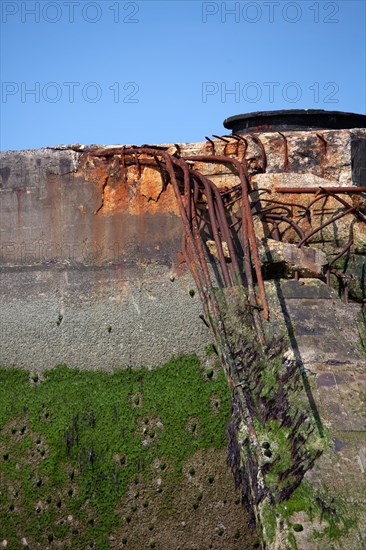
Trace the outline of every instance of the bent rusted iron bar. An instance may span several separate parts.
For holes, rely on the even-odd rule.
[[[300,239],[304,239],[305,237],[305,233],[299,225],[290,218],[289,217],[274,213],[270,212],[272,213],[262,215],[267,220],[273,219],[285,222],[291,226],[296,231],[300,238]],[[256,214],[261,217],[261,212],[260,211]]]
[[[329,195],[339,202],[344,206],[349,207],[351,207],[351,205],[341,197],[338,196],[333,192],[329,190],[325,187],[322,187],[322,191],[323,191],[328,195]],[[364,223],[366,223],[366,217],[361,214],[363,213],[360,212],[358,207],[354,207],[355,211],[355,215],[358,219]]]
[[[236,139],[236,137],[230,134],[228,135],[223,135],[222,138],[225,138],[234,139],[236,145],[235,150],[235,154],[234,152],[235,157],[237,157],[239,152],[239,144],[240,140]],[[230,143],[229,141],[226,146],[225,144],[224,151],[224,155],[228,154],[226,153],[227,145],[231,144]]]
[[[220,140],[224,142],[225,143],[223,151],[223,153],[226,157],[227,153],[227,147],[230,143],[230,141],[221,136],[217,136],[213,134],[212,134],[215,138]]]
[[[276,204],[277,205],[270,206],[259,211],[254,211],[254,215],[256,212],[260,212],[261,215],[264,214],[277,210],[283,210],[287,213],[289,217],[292,216],[292,212],[289,207],[284,205]]]
[[[205,194],[207,201],[208,208],[207,208],[210,220],[211,228],[219,258],[225,285],[229,287],[232,286],[232,282],[227,265],[224,254],[222,245],[222,241],[219,234],[219,229],[216,217],[215,212],[211,187],[206,180],[198,171],[194,171],[194,175],[201,181],[203,185],[205,190]]]
[[[262,307],[268,319],[268,312],[252,217],[248,196],[249,184],[247,168],[239,160],[226,157],[202,157],[182,158],[176,153],[170,156],[165,147],[143,146],[125,146],[104,151],[91,151],[101,157],[115,156],[120,157],[122,179],[126,181],[128,176],[127,167],[135,164],[140,175],[142,166],[158,167],[165,187],[168,176],[173,187],[185,230],[186,242],[183,252],[188,262],[195,280],[203,303],[210,316],[210,312],[221,317],[217,301],[212,292],[213,288],[198,226],[198,217],[201,217],[197,207],[199,196],[206,202],[206,208],[219,257],[220,265],[225,286],[241,283],[241,273],[232,235],[221,193],[209,178],[194,170],[189,164],[198,161],[231,163],[238,172],[240,183],[234,191],[241,191],[245,223],[239,220],[243,227],[245,249],[247,256],[245,262],[250,293],[250,302],[254,309]],[[251,260],[257,275],[262,306],[257,305],[251,269],[252,267]],[[222,245],[223,240],[227,243],[231,260],[228,267]],[[216,330],[221,330],[224,324],[218,319]],[[254,317],[259,313],[255,310]],[[225,338],[222,334],[219,339]],[[229,189],[227,194],[233,192]],[[228,346],[223,342],[224,348]],[[209,140],[213,147],[214,143]],[[258,328],[260,323],[256,322]]]
[[[261,302],[265,318],[268,320],[269,316],[268,306],[265,292],[263,279],[261,271],[261,265],[259,257],[255,234],[254,225],[248,194],[249,192],[249,181],[247,168],[241,162],[236,159],[219,155],[212,157],[204,155],[200,155],[194,156],[185,157],[185,160],[189,160],[197,162],[210,162],[226,164],[231,164],[236,168],[242,187],[242,195],[243,213],[245,212],[243,219],[243,239],[249,238],[250,251],[256,274]],[[245,229],[244,218],[247,220],[247,237],[244,230]]]
[[[216,187],[211,180],[209,180],[214,196],[218,211],[218,218],[223,238],[227,244],[229,250],[230,258],[232,262],[234,270],[235,284],[241,284],[241,274],[237,256],[235,249],[231,232],[230,232],[225,210],[221,195]]]
[[[207,136],[205,136],[205,139],[211,144],[212,150],[212,154],[214,155],[216,154],[215,145],[214,141],[212,140]]]
[[[347,245],[340,251],[338,255],[335,256],[332,261],[328,264],[328,268],[326,274],[326,280],[328,287],[330,284],[330,279],[331,269],[334,263],[344,255],[345,255],[348,250],[350,249],[354,242],[352,238]]]
[[[214,134],[211,135],[216,139],[220,140],[226,143],[230,143],[230,141],[224,137],[223,136],[219,136]]]
[[[279,230],[278,223],[275,221],[273,221],[273,228],[270,234],[271,236],[273,232],[275,240],[280,241],[281,241],[281,234]]]
[[[239,142],[243,142],[244,144],[244,151],[242,157],[241,162],[245,162],[245,158],[248,147],[248,141],[242,136],[235,134],[232,135],[233,138],[238,140],[238,144]]]
[[[260,198],[257,200],[252,202],[252,208],[259,203],[259,204],[263,202],[273,204],[277,204],[282,206],[286,206],[291,208],[291,212],[293,212],[293,208],[296,208],[305,210],[305,215],[310,217],[310,213],[309,206],[305,206],[300,203],[289,202],[270,199],[266,199]]]
[[[245,135],[250,137],[257,144],[258,144],[261,150],[262,162],[262,170],[263,174],[266,170],[267,166],[267,158],[264,146],[262,142],[259,137],[254,134],[245,134]],[[246,143],[246,146],[249,146],[248,145],[246,138],[244,138],[244,136],[237,134],[232,134],[232,137],[238,138]],[[246,147],[245,153],[247,149],[247,148],[248,147]]]
[[[356,212],[356,207],[352,207],[344,211],[343,211],[325,222],[320,226],[309,233],[301,239],[301,240],[296,247],[301,248],[305,243],[307,241],[314,235],[320,231],[327,226],[341,218],[352,212]]]

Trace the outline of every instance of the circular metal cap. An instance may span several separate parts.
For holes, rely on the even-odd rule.
[[[336,111],[316,110],[311,109],[307,110],[285,110],[254,112],[246,114],[237,115],[227,118],[223,123],[225,128],[232,130],[232,133],[243,133],[268,132],[286,130],[303,131],[321,129],[339,129],[366,128],[366,115]]]

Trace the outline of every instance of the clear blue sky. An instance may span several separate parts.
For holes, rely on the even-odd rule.
[[[206,135],[226,133],[221,123],[227,116],[259,110],[314,108],[365,113],[365,37],[365,2],[360,0],[324,1],[320,0],[215,2],[185,1],[64,0],[14,1],[1,0],[1,149],[24,149],[61,144],[82,143],[86,144],[151,143],[199,141]]]

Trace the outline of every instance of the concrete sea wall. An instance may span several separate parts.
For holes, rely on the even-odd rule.
[[[195,286],[181,255],[182,224],[171,185],[163,185],[159,171],[149,167],[133,167],[128,170],[128,185],[121,184],[120,147],[84,146],[75,145],[28,151],[11,151],[0,154],[0,221],[1,332],[2,340],[0,362],[26,368],[48,369],[61,362],[87,369],[111,369],[121,366],[156,365],[176,354],[202,351],[212,341],[209,332],[200,318],[201,308],[198,297],[188,293]],[[272,191],[276,186],[361,185],[365,174],[363,150],[366,142],[363,130],[339,131],[307,132],[287,132],[285,146],[283,136],[276,132],[260,135],[266,154],[266,171],[260,172],[261,152],[256,142],[248,138],[245,154],[252,174],[252,185]],[[223,166],[196,162],[196,167],[220,187],[232,187],[236,180],[231,170]],[[212,143],[169,145],[167,151],[185,156],[212,153]],[[242,154],[237,142],[227,143],[215,140],[215,154]],[[353,223],[356,251],[364,252],[364,227],[357,222]],[[337,226],[339,244],[349,236],[348,224]],[[328,242],[323,230],[315,241]],[[263,231],[261,225],[257,225],[259,237]]]
[[[365,185],[365,131],[358,129],[260,134],[260,142],[250,137],[164,146],[170,154],[185,157],[220,155],[246,159],[250,176],[252,209],[270,309],[270,320],[265,325],[269,342],[280,341],[282,358],[260,364],[258,371],[248,368],[237,380],[247,394],[253,424],[238,421],[234,431],[239,450],[234,457],[248,485],[242,492],[254,512],[264,549],[301,548],[362,548],[365,543],[365,400],[366,202],[358,187]],[[111,370],[122,367],[158,366],[175,355],[195,352],[202,356],[213,339],[204,321],[202,307],[183,254],[183,227],[174,191],[159,163],[141,166],[139,161],[126,167],[122,146],[72,146],[1,153],[0,221],[1,339],[0,364],[39,371],[64,363],[73,368]],[[241,336],[237,342],[257,345],[242,287],[232,287],[221,294],[228,312],[225,322],[231,335]],[[196,170],[208,176],[222,192],[234,188],[239,181],[230,164],[191,160]],[[213,277],[220,286],[216,243],[204,232]],[[349,194],[334,196],[333,188],[350,189]],[[232,216],[239,215],[233,199]],[[248,351],[243,344],[237,355]]]

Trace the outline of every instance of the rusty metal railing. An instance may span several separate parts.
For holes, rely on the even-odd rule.
[[[129,166],[136,165],[139,177],[144,166],[155,167],[160,171],[164,188],[169,181],[173,187],[184,228],[184,237],[183,253],[194,278],[203,303],[212,312],[217,312],[208,260],[209,255],[202,234],[203,227],[210,233],[215,244],[221,278],[225,287],[246,284],[248,291],[248,307],[251,308],[257,332],[262,338],[261,315],[268,320],[269,311],[261,268],[255,226],[255,218],[273,227],[268,236],[277,240],[284,240],[289,229],[298,237],[293,242],[300,248],[306,246],[312,238],[326,227],[349,215],[365,223],[366,218],[356,200],[351,204],[343,197],[347,194],[351,196],[366,192],[366,187],[277,187],[272,190],[252,188],[247,159],[248,141],[251,140],[259,152],[256,173],[266,171],[268,162],[264,146],[260,138],[254,134],[242,135],[231,135],[206,137],[210,153],[183,157],[180,146],[176,144],[176,153],[170,154],[167,147],[145,145],[91,151],[94,156],[105,157],[119,155],[122,179],[127,182]],[[228,188],[218,188],[209,177],[196,168],[196,163],[217,164],[228,167],[239,182]],[[312,225],[312,208],[323,199],[322,210],[330,198],[339,203],[340,210],[314,227]],[[353,239],[329,264],[324,274],[324,279],[329,285],[331,273],[347,282],[346,277],[335,269],[333,264],[352,249]],[[283,140],[284,172],[289,170],[288,148],[286,136],[278,131]],[[306,204],[297,202],[289,198],[293,195],[316,195]],[[218,153],[218,141],[223,154]],[[297,270],[295,278],[301,276]],[[283,200],[280,195],[288,195]]]

